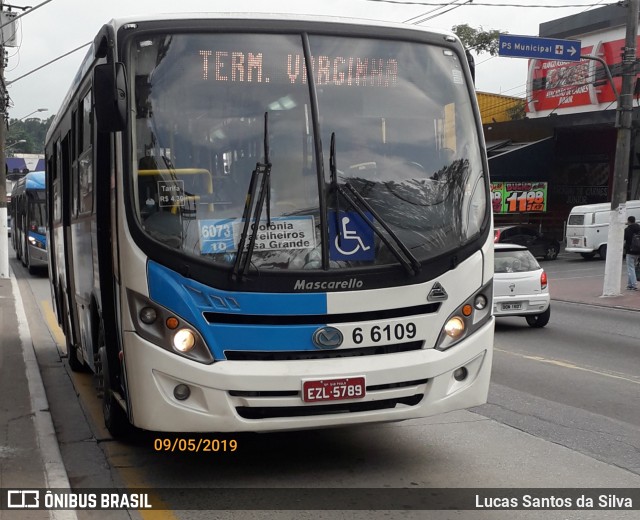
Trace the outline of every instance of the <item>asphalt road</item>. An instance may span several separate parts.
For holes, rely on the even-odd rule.
[[[552,318],[545,329],[530,329],[523,318],[506,318],[497,320],[494,361],[489,403],[475,409],[477,413],[596,458],[640,474],[640,341],[640,313],[552,301]]]
[[[102,424],[100,406],[89,374],[71,374],[59,361],[51,336],[61,345],[59,331],[42,329],[42,324],[52,320],[47,278],[31,277],[14,262],[35,342],[50,333],[48,351],[35,345],[69,477],[73,487],[98,487],[108,485],[155,488],[154,499],[166,502],[168,511],[141,512],[142,518],[212,518],[207,511],[177,511],[172,496],[161,491],[168,488],[273,487],[328,488],[551,487],[640,487],[640,391],[639,313],[554,302],[551,321],[545,329],[529,329],[524,319],[502,318],[497,325],[492,386],[488,404],[469,411],[456,412],[432,418],[396,423],[317,431],[269,434],[209,435],[203,438],[238,442],[236,451],[209,453],[169,453],[153,449],[166,435],[146,431],[127,443],[112,441]],[[484,511],[465,512],[429,512],[429,518],[518,519],[540,518],[585,520],[636,518],[637,512],[607,511]],[[371,513],[359,512],[251,512],[216,513],[215,518],[371,518]],[[425,518],[424,512],[385,512],[375,518]],[[564,272],[561,260],[545,264],[549,269]]]

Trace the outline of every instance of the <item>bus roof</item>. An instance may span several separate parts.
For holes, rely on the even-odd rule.
[[[45,189],[45,171],[38,171],[36,172],[30,172],[24,176],[26,188],[28,190]]]
[[[450,31],[415,25],[376,19],[359,18],[353,17],[287,13],[259,12],[252,11],[250,12],[192,12],[170,13],[151,13],[144,15],[131,16],[112,19],[109,23],[117,30],[123,25],[146,21],[193,20],[204,20],[211,19],[256,21],[254,20],[313,22],[324,24],[344,24],[393,28],[400,28],[404,30],[414,30],[418,32],[426,32],[440,34],[444,36],[455,35]]]

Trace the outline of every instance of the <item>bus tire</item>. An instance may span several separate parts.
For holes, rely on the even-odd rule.
[[[32,265],[30,261],[30,257],[28,253],[24,256],[26,257],[25,263],[26,261],[26,267],[28,271],[29,274],[32,275],[36,274],[36,268]]]
[[[28,245],[26,236],[25,235],[25,239],[23,242],[21,258],[21,261],[24,267],[27,267]]]
[[[61,316],[65,323],[65,326],[63,331],[65,335],[65,342],[67,350],[67,357],[69,368],[74,372],[87,372],[88,370],[83,361],[79,359],[77,348],[72,342],[71,337],[71,328],[70,323],[71,317],[66,308],[66,304],[63,300],[62,307],[63,310]]]
[[[68,360],[69,368],[74,372],[86,372],[86,367],[83,362],[79,358],[77,352],[77,347],[76,347],[68,342],[67,343]]]
[[[111,372],[107,355],[104,326],[100,320],[98,339],[98,356],[99,366],[97,372],[102,384],[102,389],[103,399],[102,406],[104,422],[106,427],[114,439],[123,439],[129,437],[133,432],[133,428],[124,409],[120,405],[115,395],[112,387]]]

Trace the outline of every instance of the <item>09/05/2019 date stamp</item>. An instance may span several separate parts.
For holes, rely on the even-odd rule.
[[[211,452],[215,453],[234,452],[238,449],[238,440],[231,439],[185,438],[178,437],[176,438],[155,438],[153,444],[154,451],[161,452],[187,452],[200,453]]]

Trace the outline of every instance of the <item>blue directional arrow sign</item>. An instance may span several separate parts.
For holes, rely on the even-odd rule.
[[[567,61],[580,61],[581,57],[581,41],[545,38],[506,34],[501,34],[499,37],[499,56],[540,59],[551,59]]]

